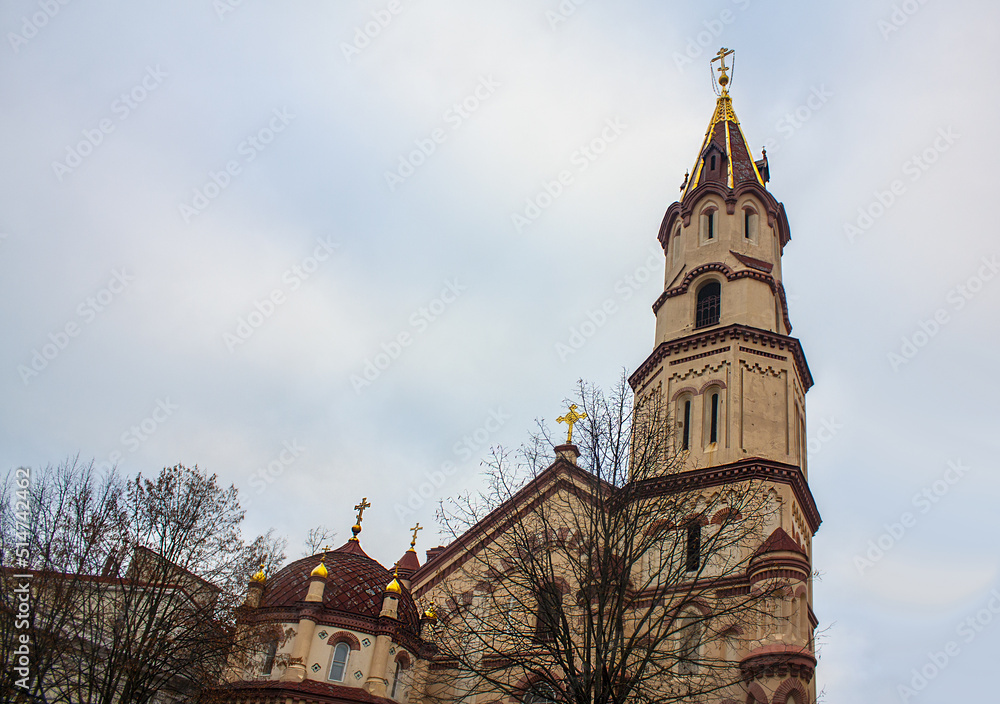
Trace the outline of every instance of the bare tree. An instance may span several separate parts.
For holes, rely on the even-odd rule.
[[[686,478],[686,452],[679,447],[660,399],[652,394],[633,409],[631,390],[624,379],[608,394],[581,382],[576,402],[586,416],[578,423],[574,437],[581,455],[552,441],[543,427],[516,455],[496,449],[487,463],[487,489],[443,504],[438,515],[445,532],[464,549],[460,566],[422,596],[435,604],[440,618],[433,637],[438,655],[419,684],[431,699],[456,701],[483,693],[496,701],[508,696],[520,701],[602,704],[695,701],[733,686],[742,678],[735,652],[758,636],[758,629],[775,615],[774,602],[784,594],[780,580],[747,587],[747,568],[776,513],[767,485],[755,480],[705,487]],[[556,453],[568,460],[553,464]]]
[[[304,545],[303,557],[311,556],[316,554],[332,543],[337,532],[323,525],[319,525],[309,530]]]
[[[153,480],[139,476],[126,480],[113,471],[102,476],[90,465],[73,460],[33,472],[23,468],[11,473],[0,490],[0,541],[5,565],[0,571],[0,649],[4,665],[0,685],[4,701],[110,704],[176,700],[196,697],[201,688],[216,682],[232,649],[257,644],[250,634],[242,634],[247,643],[240,642],[233,624],[255,562],[284,559],[268,552],[282,546],[271,535],[245,545],[240,528],[244,516],[234,487],[220,488],[214,475],[181,466],[166,468]],[[32,599],[26,612],[19,611],[18,594],[23,584]],[[29,647],[22,662],[20,650],[24,636]],[[14,666],[23,663],[26,668],[23,678]],[[16,482],[27,477],[24,490]]]

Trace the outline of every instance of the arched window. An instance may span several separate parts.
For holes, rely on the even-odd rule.
[[[699,614],[693,610],[689,610],[681,617],[680,622],[678,657],[678,673],[682,675],[692,675],[697,674],[701,634],[701,627]]]
[[[335,647],[330,671],[329,680],[337,682],[343,682],[345,678],[350,651],[350,646],[344,642],[340,642]]]
[[[278,644],[276,639],[269,642],[265,657],[264,666],[262,671],[262,675],[268,676],[272,673],[273,667],[275,661]]]
[[[685,563],[686,571],[691,572],[697,571],[701,564],[701,526],[699,521],[693,520],[687,526],[687,531],[685,551]]]
[[[721,285],[717,282],[713,281],[705,284],[698,290],[697,298],[695,329],[717,324],[720,318],[721,310]]]
[[[537,607],[536,636],[541,640],[554,640],[560,631],[562,594],[558,586],[550,582],[541,588],[537,596]]]
[[[704,429],[705,435],[703,441],[708,445],[719,442],[721,437],[722,400],[721,391],[718,387],[712,386],[705,394],[705,408]]]
[[[396,661],[392,688],[390,693],[391,698],[396,698],[398,694],[402,694],[402,689],[401,678],[404,671],[403,663],[399,661]]]
[[[683,400],[683,404],[681,434],[681,450],[688,450],[690,446],[691,405],[691,400],[688,398]]]
[[[700,244],[706,244],[715,240],[717,233],[718,226],[717,217],[718,211],[714,205],[709,205],[701,211],[699,218],[700,228]]]
[[[757,212],[749,206],[744,208],[744,238],[755,242],[757,238],[758,216]]]
[[[524,695],[521,700],[522,704],[556,704],[555,693],[551,685],[547,683],[535,683]]]

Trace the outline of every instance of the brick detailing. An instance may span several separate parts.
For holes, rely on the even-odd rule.
[[[737,324],[697,333],[661,343],[630,377],[628,381],[635,391],[659,366],[663,360],[676,354],[723,343],[727,341],[747,342],[789,353],[792,357],[802,382],[804,393],[813,385],[813,380],[799,341],[795,338]]]
[[[675,360],[670,361],[671,366],[698,359],[726,352],[730,350],[730,346],[724,347]]]
[[[740,346],[739,350],[743,352],[754,354],[765,357],[773,359],[785,361],[787,357],[782,355],[778,355],[751,348]]]

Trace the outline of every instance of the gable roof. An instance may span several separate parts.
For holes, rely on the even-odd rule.
[[[577,491],[599,482],[611,487],[586,470],[562,458],[559,458],[522,487],[517,493],[488,514],[422,566],[412,577],[412,589],[414,596],[418,598],[478,553],[513,523],[528,513],[540,502],[546,499],[562,487]]]

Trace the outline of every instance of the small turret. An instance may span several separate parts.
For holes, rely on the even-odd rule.
[[[398,573],[394,577],[385,588],[383,596],[383,603],[380,618],[386,617],[387,618],[398,619],[398,601],[403,592],[403,588],[398,579]]]
[[[408,590],[411,586],[411,578],[420,567],[419,559],[416,554],[415,547],[418,532],[424,528],[418,523],[412,528],[413,534],[409,548],[395,565],[395,574],[400,583]]]
[[[327,577],[328,579],[328,571],[325,565],[325,550],[318,565],[311,571],[308,592],[304,601],[322,603]]]
[[[266,582],[266,575],[264,571],[265,564],[262,562],[258,571],[252,575],[248,584],[247,593],[245,604],[250,607],[255,608],[259,606]]]

